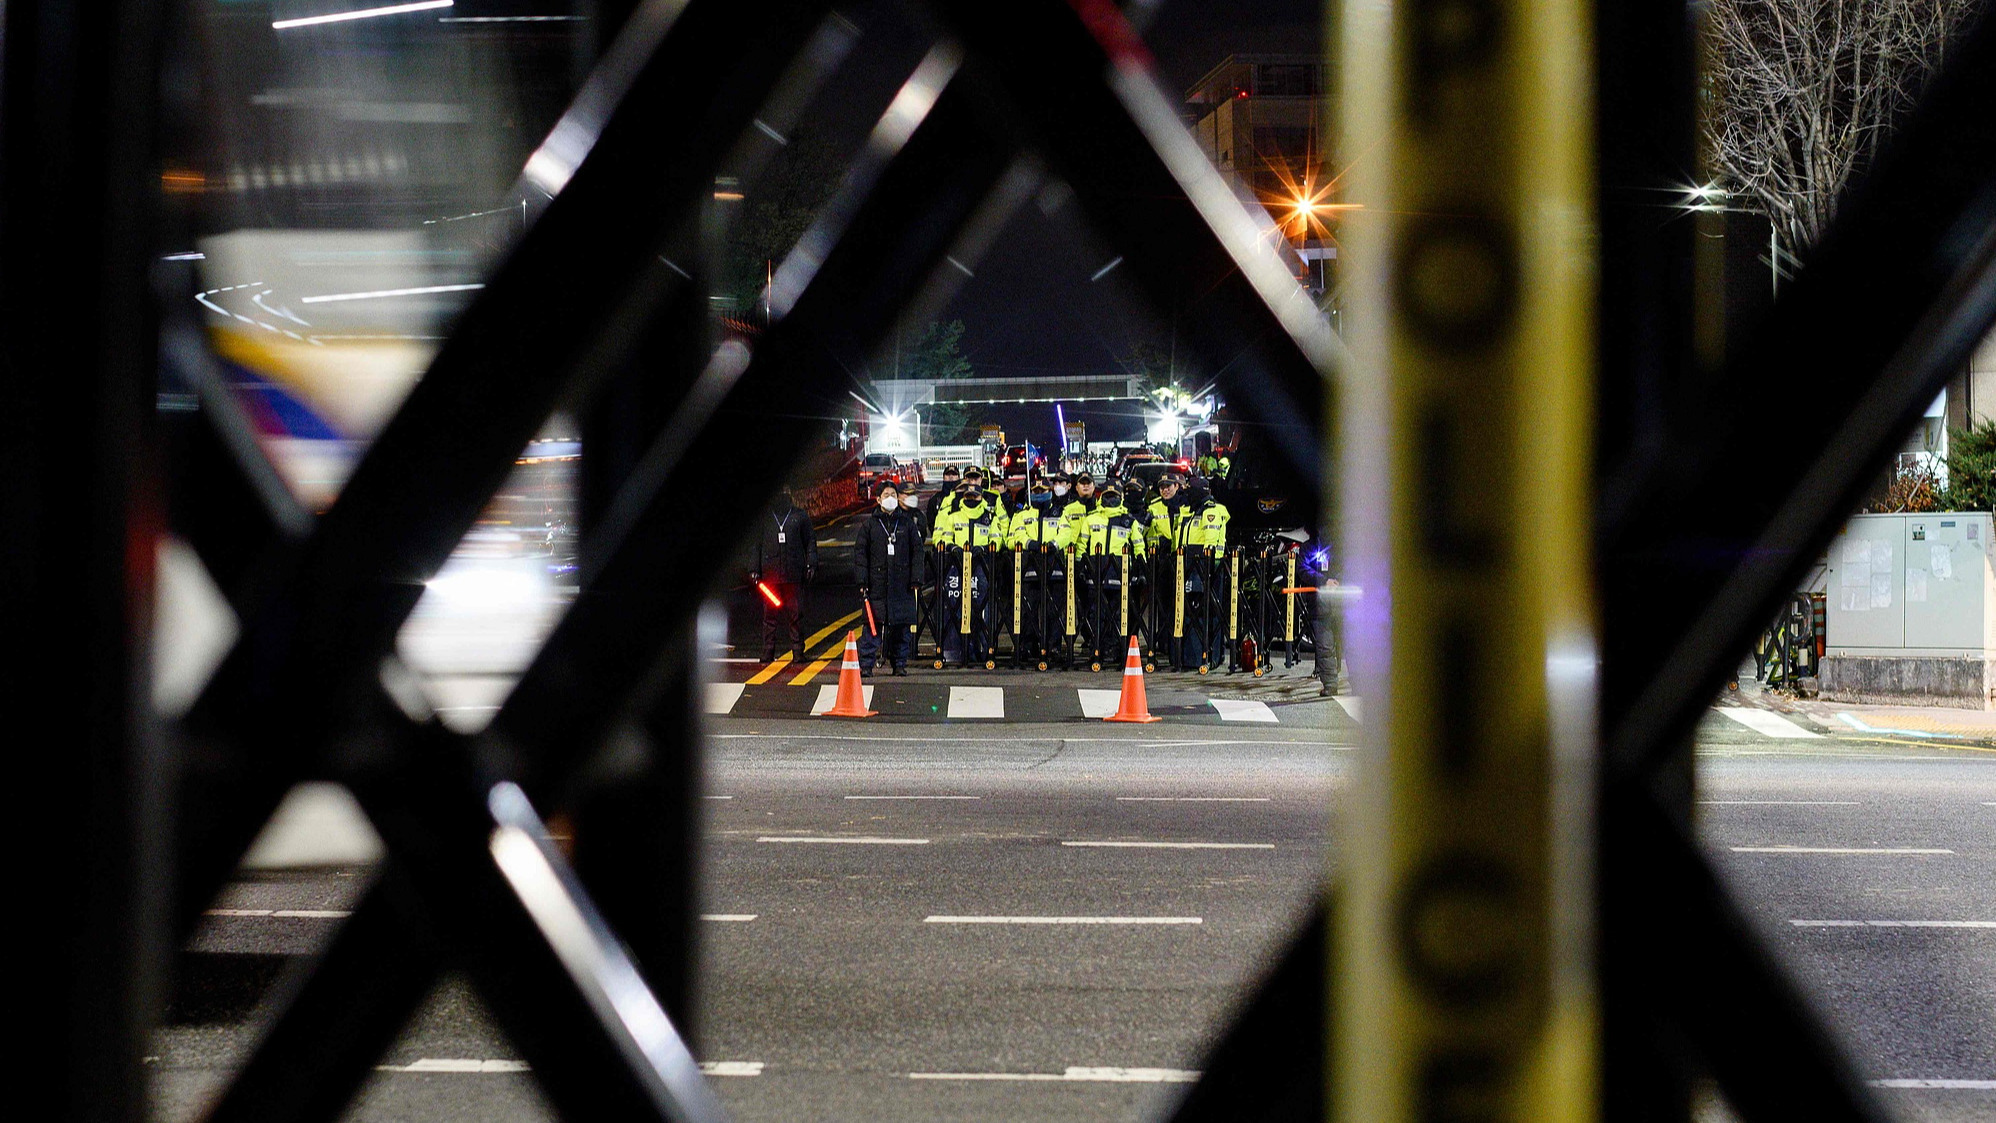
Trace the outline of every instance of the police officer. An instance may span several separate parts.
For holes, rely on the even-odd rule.
[[[854,578],[869,611],[869,626],[861,631],[858,647],[862,676],[870,676],[878,660],[885,658],[895,676],[905,676],[908,657],[913,645],[912,633],[918,620],[917,590],[922,576],[925,551],[920,516],[901,506],[899,489],[890,481],[880,486],[875,509],[860,521],[855,537],[853,558]]]
[[[1163,647],[1167,661],[1175,669],[1186,669],[1182,663],[1184,646],[1177,634],[1182,627],[1176,620],[1179,605],[1177,565],[1174,559],[1180,552],[1183,526],[1190,514],[1185,503],[1186,479],[1175,471],[1161,476],[1155,488],[1156,495],[1147,506],[1144,533],[1157,571],[1149,585],[1148,609],[1153,629],[1153,647]]]
[[[1065,634],[1066,551],[1074,540],[1065,519],[1053,509],[1053,492],[1042,479],[1029,488],[1025,505],[1011,514],[1006,545],[1018,561],[1020,587],[1017,594],[1019,612],[1014,634],[1014,665],[1031,662],[1046,670],[1051,651]]]
[[[935,540],[944,568],[941,574],[944,610],[937,622],[943,643],[941,662],[950,661],[953,654],[963,665],[991,662],[990,632],[987,621],[993,554],[1005,541],[1008,519],[993,497],[982,491],[981,473],[974,468],[966,474],[953,503],[938,516]],[[964,598],[970,598],[969,635],[963,635]],[[969,589],[963,588],[964,556],[971,558]]]
[[[1196,586],[1196,608],[1188,595],[1185,657],[1190,663],[1180,669],[1207,668],[1224,662],[1222,649],[1225,630],[1225,575],[1221,562],[1227,546],[1230,512],[1204,489],[1196,486],[1188,489],[1180,522],[1179,545],[1188,558],[1188,593]]]
[[[932,537],[937,519],[941,511],[954,495],[960,485],[960,470],[953,464],[943,468],[941,489],[930,497],[923,513],[924,533]]]
[[[793,488],[785,484],[775,505],[762,520],[749,580],[766,584],[779,602],[775,606],[763,595],[763,663],[774,662],[779,641],[786,631],[793,661],[801,662],[806,658],[801,630],[802,586],[814,579],[817,563],[817,538],[809,513],[796,505]]]
[[[1108,484],[1085,519],[1087,565],[1090,572],[1088,614],[1092,626],[1092,664],[1096,668],[1127,650],[1128,638],[1137,625],[1137,613],[1129,598],[1132,591],[1125,579],[1126,572],[1132,579],[1148,553],[1141,521],[1123,506],[1120,490],[1113,484]],[[1127,571],[1123,558],[1131,558]]]

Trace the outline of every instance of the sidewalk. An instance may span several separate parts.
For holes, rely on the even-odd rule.
[[[1803,699],[1784,694],[1767,692],[1752,676],[1750,663],[1741,675],[1738,694],[1721,699],[1721,704],[1754,706],[1800,717],[1827,731],[1868,736],[1891,736],[1996,745],[1996,711],[1960,708],[1848,703],[1817,699]]]

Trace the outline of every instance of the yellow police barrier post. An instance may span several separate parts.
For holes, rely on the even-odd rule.
[[[1076,636],[1078,625],[1076,606],[1076,586],[1078,578],[1075,550],[1071,545],[1065,549],[1065,634],[1069,637]],[[1070,657],[1072,649],[1070,645],[1069,651]]]
[[[970,636],[973,607],[973,561],[971,547],[965,546],[961,554],[960,636],[966,637]],[[965,660],[967,666],[970,654],[966,645]]]
[[[1237,647],[1238,633],[1238,598],[1240,553],[1238,548],[1229,555],[1228,597],[1228,617],[1227,638],[1231,647]]]
[[[1013,576],[1013,636],[1015,647],[1018,643],[1022,625],[1023,549],[1014,549],[1013,554],[1014,567]]]
[[[1287,666],[1294,663],[1294,644],[1296,637],[1295,625],[1296,621],[1296,599],[1294,594],[1284,596],[1285,628],[1285,639],[1288,645]],[[1286,558],[1286,579],[1285,590],[1294,590],[1297,586],[1297,557],[1292,553]]]
[[[1579,0],[1457,0],[1393,4],[1340,0],[1340,128],[1349,149],[1339,239],[1352,370],[1339,384],[1340,506],[1348,581],[1363,590],[1346,614],[1366,721],[1334,900],[1329,1115],[1342,1123],[1472,1120],[1589,1123],[1598,1115],[1598,1049],[1589,920],[1595,625],[1589,565],[1593,327],[1590,5]]]
[[[1130,559],[1128,553],[1119,555],[1121,575],[1120,598],[1120,624],[1119,637],[1127,637],[1130,633],[1129,623]]]
[[[1185,568],[1183,552],[1174,552],[1175,567],[1174,572],[1174,600],[1173,635],[1175,639],[1182,638],[1185,612]]]

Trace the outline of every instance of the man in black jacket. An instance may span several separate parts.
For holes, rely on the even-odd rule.
[[[800,663],[806,658],[801,630],[802,587],[814,578],[817,562],[817,539],[808,511],[796,505],[792,488],[786,484],[778,500],[762,521],[750,576],[751,582],[762,582],[779,603],[771,605],[770,596],[757,592],[763,604],[763,662],[774,662],[780,637],[786,629],[793,660]]]
[[[859,659],[862,675],[870,676],[877,661],[884,658],[896,676],[905,676],[908,657],[913,644],[912,632],[919,620],[917,589],[923,576],[925,546],[920,516],[900,505],[898,489],[891,482],[880,485],[876,508],[858,524],[853,551],[854,579],[870,611],[869,626],[860,630]]]

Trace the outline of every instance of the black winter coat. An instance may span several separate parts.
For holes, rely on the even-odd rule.
[[[761,573],[764,580],[772,584],[804,584],[807,570],[816,570],[818,557],[816,533],[807,510],[791,506],[786,510],[773,510],[762,514],[752,570]]]
[[[880,626],[916,624],[919,620],[915,588],[924,577],[925,544],[920,517],[900,510],[891,515],[877,509],[859,522],[853,549],[854,582],[868,592],[868,598],[886,609],[885,618],[877,621]],[[888,543],[893,542],[893,555],[888,554]]]

